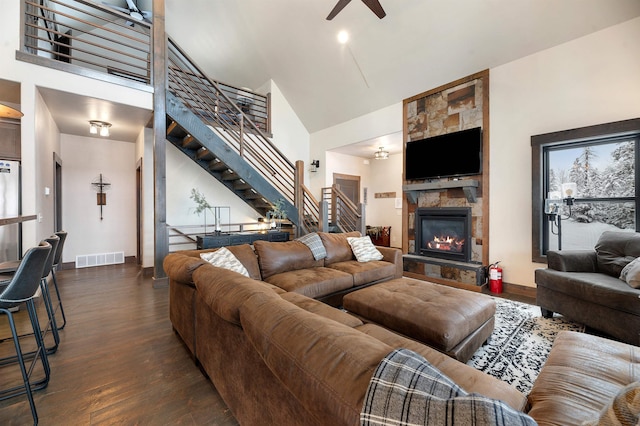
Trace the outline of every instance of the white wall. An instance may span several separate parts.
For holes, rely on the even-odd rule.
[[[204,195],[209,204],[216,206],[230,206],[231,219],[232,223],[241,223],[256,222],[260,215],[221,183],[209,174],[171,144],[167,142],[167,205],[166,209],[167,225],[203,225],[205,218],[203,214],[199,216],[193,212],[197,204],[190,198],[192,187]],[[213,223],[213,216],[207,213],[207,228]],[[226,222],[226,217],[220,218]]]
[[[312,159],[318,159],[322,162],[319,171],[311,174],[308,186],[315,196],[319,197],[323,186],[332,181],[332,172],[336,169],[331,164],[328,151],[334,148],[376,138],[383,135],[387,135],[398,132],[402,132],[402,102],[390,106],[346,122],[314,133],[310,135],[310,154]],[[337,172],[350,174],[341,170]]]
[[[632,20],[490,70],[491,161],[490,166],[490,260],[502,260],[505,281],[534,287],[534,270],[545,265],[531,262],[531,185],[531,152],[530,139],[533,135],[640,117],[640,57],[638,41],[640,37],[640,18]]]
[[[68,237],[65,243],[63,260],[67,262],[74,261],[77,255],[104,253],[123,251],[126,257],[136,255],[136,181],[135,177],[136,163],[136,145],[129,142],[61,134],[61,156],[63,160],[62,180],[63,194],[62,200],[64,208],[63,221]],[[103,207],[103,220],[100,219],[100,207],[97,203],[96,191],[90,186],[101,173],[112,185],[106,193],[106,203]]]
[[[298,160],[304,160],[308,174],[309,156],[309,147],[310,135],[276,84],[271,80],[256,91],[259,93],[271,93],[271,124],[273,137],[271,140],[280,151],[293,163]],[[309,178],[305,175],[305,179]]]

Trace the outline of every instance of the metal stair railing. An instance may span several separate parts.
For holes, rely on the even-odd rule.
[[[331,188],[322,188],[323,199],[322,201],[327,203],[330,214],[330,219],[329,223],[342,232],[358,231],[365,236],[365,225],[364,209],[362,203],[358,206],[351,201],[335,184]]]
[[[169,90],[178,98],[230,147],[246,161],[289,201],[293,204],[295,199],[294,183],[295,167],[273,144],[262,131],[232,99],[222,90],[217,82],[208,78],[180,48],[169,37],[168,44],[168,72]]]

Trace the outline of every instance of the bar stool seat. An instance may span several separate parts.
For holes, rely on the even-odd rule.
[[[43,338],[40,328],[37,313],[33,299],[41,282],[46,263],[52,248],[50,244],[44,241],[39,245],[28,250],[10,281],[0,294],[0,313],[7,315],[16,352],[16,358],[22,374],[23,385],[8,388],[0,390],[0,401],[26,393],[35,425],[39,422],[32,392],[48,386],[50,375],[50,370]],[[36,349],[28,369],[25,364],[25,358],[20,345],[20,340],[12,313],[10,309],[22,303],[26,303],[27,309],[32,327],[37,349]],[[31,375],[39,359],[44,371],[44,377],[35,381],[31,381]],[[6,364],[3,368],[9,368]]]

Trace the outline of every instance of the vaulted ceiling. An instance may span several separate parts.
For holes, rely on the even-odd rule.
[[[640,15],[640,0],[379,0],[388,15],[380,20],[359,0],[352,0],[331,22],[325,19],[338,0],[166,0],[166,31],[212,78],[231,84],[256,89],[272,78],[311,133],[399,102],[403,99],[481,70],[497,66],[636,17]],[[341,29],[350,32],[350,40],[345,46],[338,43],[337,34]],[[139,0],[143,8],[148,0]]]

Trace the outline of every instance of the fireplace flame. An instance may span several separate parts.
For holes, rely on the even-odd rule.
[[[463,251],[463,248],[465,240],[456,237],[446,236],[439,236],[441,237],[434,236],[433,240],[427,243],[427,247],[430,249],[435,249],[445,251],[455,252],[459,253]]]

